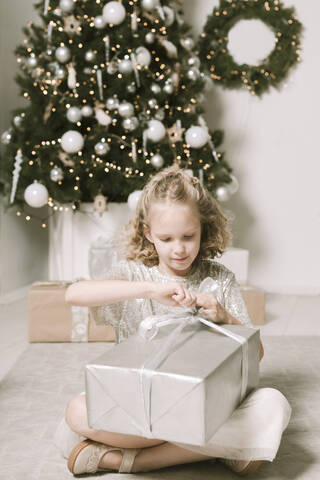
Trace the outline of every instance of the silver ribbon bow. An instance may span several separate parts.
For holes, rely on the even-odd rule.
[[[149,437],[153,437],[151,429],[151,383],[154,372],[164,360],[172,351],[179,341],[180,334],[185,327],[189,325],[195,325],[201,323],[230,338],[241,344],[242,350],[242,379],[240,399],[243,400],[246,393],[248,382],[248,344],[247,339],[228,330],[198,315],[197,309],[193,308],[179,314],[170,314],[151,316],[142,321],[139,327],[139,333],[142,338],[149,341],[156,337],[161,328],[170,325],[178,324],[176,328],[170,333],[158,351],[148,359],[144,363],[139,371],[139,380],[140,390],[143,402],[143,406],[145,417],[145,424],[143,427],[143,433]],[[193,330],[189,336],[193,335]]]

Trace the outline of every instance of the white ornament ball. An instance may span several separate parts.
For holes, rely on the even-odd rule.
[[[112,117],[104,112],[104,110],[100,109],[96,109],[95,113],[95,117],[100,125],[107,126],[109,126],[110,125],[112,121]]]
[[[22,116],[21,115],[17,115],[13,118],[13,122],[16,127],[19,128],[21,127],[23,120]]]
[[[135,82],[133,82],[127,86],[127,91],[130,93],[135,93],[136,91],[136,86]]]
[[[198,68],[195,67],[191,67],[187,72],[187,77],[192,81],[196,81],[199,77],[200,76],[200,72]]]
[[[76,123],[81,120],[82,115],[81,110],[77,107],[70,107],[67,111],[67,115],[66,115],[68,120],[73,123]]]
[[[124,128],[127,130],[131,131],[135,130],[138,126],[139,125],[139,121],[138,121],[137,117],[131,117],[129,118],[125,118],[122,123],[123,128]]]
[[[108,144],[104,142],[98,142],[94,147],[96,154],[103,156],[107,154],[110,150],[110,148]]]
[[[56,75],[57,79],[62,80],[65,78],[66,75],[66,71],[63,67],[59,66],[61,67],[57,67],[55,73],[55,77]]]
[[[157,99],[153,98],[152,98],[148,100],[148,106],[152,109],[156,108],[158,106],[158,102]]]
[[[190,57],[188,60],[188,64],[190,67],[194,67],[199,68],[201,64],[200,61],[201,60],[197,57]]]
[[[70,131],[65,132],[62,137],[61,140],[61,146],[63,150],[67,153],[76,153],[82,149],[84,144],[84,139],[82,135],[77,131],[73,130],[68,130]]]
[[[155,114],[156,115],[154,115],[156,119],[161,121],[164,120],[165,116],[165,111],[162,109],[158,109]]]
[[[154,167],[158,169],[162,168],[164,164],[164,160],[162,156],[161,155],[157,153],[158,154],[153,155],[152,160],[151,158],[151,163]]]
[[[155,37],[154,33],[150,32],[148,32],[145,37],[146,43],[150,44],[154,43],[155,39]]]
[[[128,195],[128,205],[130,210],[134,212],[136,210],[138,203],[140,197],[142,193],[142,190],[137,190]]]
[[[56,50],[55,55],[56,59],[61,63],[65,63],[70,59],[71,55],[69,48],[65,47],[58,47]]]
[[[120,2],[116,1],[111,1],[106,4],[103,8],[103,17],[106,23],[117,25],[121,24],[124,20],[126,16],[126,11],[124,7]]]
[[[148,139],[154,142],[158,142],[164,138],[166,134],[166,130],[162,122],[158,120],[151,120],[149,123],[149,128],[148,126],[147,133]]]
[[[163,88],[164,92],[165,92],[170,95],[174,92],[174,87],[172,83],[166,83]]]
[[[107,73],[111,75],[113,75],[118,71],[118,67],[116,62],[115,61],[111,61],[108,65],[107,63]]]
[[[124,74],[128,74],[132,72],[133,70],[133,65],[131,61],[132,60],[125,59],[121,61],[120,62],[118,65],[118,71]]]
[[[24,194],[24,198],[27,204],[32,207],[35,208],[39,208],[47,204],[48,198],[48,191],[46,187],[36,181],[34,181],[34,183],[28,186],[25,191]]]
[[[107,109],[110,110],[114,110],[118,108],[119,106],[119,99],[115,96],[116,97],[111,97],[107,99],[106,104]]]
[[[151,91],[155,94],[157,95],[161,93],[161,89],[160,85],[159,85],[155,83],[154,82],[151,86]]]
[[[28,67],[33,68],[35,68],[37,66],[38,62],[37,58],[34,56],[32,56],[28,58],[27,63]]]
[[[55,182],[62,181],[64,177],[63,171],[60,167],[56,166],[54,166],[50,172],[50,179]]]
[[[124,102],[120,104],[118,108],[119,114],[120,116],[125,118],[132,117],[134,114],[134,108],[132,104],[128,102]]]
[[[63,13],[71,13],[73,10],[75,5],[73,1],[74,0],[60,0],[59,5],[59,7]]]
[[[231,184],[230,182],[227,186],[230,193],[231,194],[233,195],[234,194],[238,191],[239,187],[239,183],[237,179],[234,175],[230,175],[231,179]]]
[[[182,39],[181,39],[180,43],[185,49],[189,51],[193,49],[195,45],[194,39],[190,37],[186,37]]]
[[[149,66],[151,62],[152,58],[150,53],[148,49],[144,47],[138,47],[136,50],[136,55],[137,63],[141,65],[142,67]]]
[[[208,142],[209,138],[207,130],[205,128],[198,126],[192,126],[186,131],[185,136],[186,141],[188,145],[193,148],[200,148],[202,147]]]
[[[103,29],[106,25],[105,18],[104,20],[103,16],[96,16],[94,19],[94,24],[97,29]]]
[[[87,117],[91,116],[93,113],[93,108],[88,105],[81,107],[81,112],[82,116]]]
[[[227,187],[223,186],[221,186],[216,189],[216,196],[218,201],[224,202],[229,200],[230,198],[230,192]]]
[[[11,142],[12,138],[12,133],[9,131],[5,131],[1,136],[1,141],[4,145],[8,145]]]
[[[151,11],[155,9],[159,4],[159,0],[142,0],[142,8],[148,11]]]
[[[96,59],[96,55],[92,50],[88,50],[85,54],[85,60],[88,62],[93,63]]]

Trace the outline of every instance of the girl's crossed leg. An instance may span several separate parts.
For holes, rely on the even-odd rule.
[[[177,445],[157,439],[150,439],[138,436],[121,434],[99,430],[89,429],[88,422],[85,395],[81,394],[70,401],[66,410],[66,422],[72,431],[88,439],[103,445],[128,449],[141,449],[134,461],[131,472],[144,472],[181,464],[191,463],[215,459],[211,456],[205,455],[185,449]],[[98,465],[99,469],[107,469],[118,470],[122,460],[122,451],[112,450],[102,456]],[[237,470],[234,469],[232,465],[228,466],[239,474],[254,473],[262,462],[260,461],[250,461],[240,473],[237,466]]]

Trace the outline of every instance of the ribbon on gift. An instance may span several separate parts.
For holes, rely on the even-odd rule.
[[[139,371],[139,382],[143,405],[145,420],[145,424],[142,426],[143,434],[149,437],[153,437],[151,429],[151,385],[153,373],[178,344],[180,334],[186,326],[199,324],[203,324],[228,337],[240,343],[242,348],[242,377],[240,399],[241,402],[245,397],[248,383],[248,344],[247,339],[228,330],[198,315],[198,310],[194,308],[178,314],[168,314],[148,317],[142,321],[139,327],[139,333],[142,338],[149,341],[156,337],[161,328],[170,325],[178,324],[166,339],[157,352],[144,362]],[[194,334],[193,330],[190,335]]]

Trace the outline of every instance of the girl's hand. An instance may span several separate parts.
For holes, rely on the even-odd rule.
[[[166,305],[171,306],[190,308],[196,305],[196,294],[186,289],[182,284],[176,283],[170,283],[166,284],[158,283],[153,283],[153,292],[151,298],[157,301],[162,304]]]
[[[200,307],[199,314],[203,314],[207,318],[212,321],[216,323],[232,323],[229,317],[230,317],[226,311],[217,300],[213,294],[203,293],[196,293],[196,306]]]

